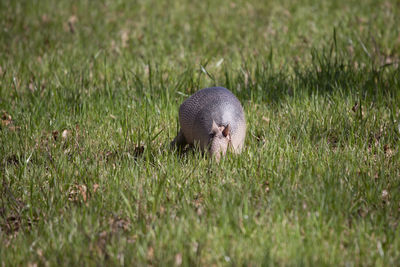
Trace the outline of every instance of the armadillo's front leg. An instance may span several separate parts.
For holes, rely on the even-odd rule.
[[[181,129],[178,134],[171,143],[171,147],[175,147],[175,146],[179,148],[181,148],[185,147],[187,143],[182,131]]]

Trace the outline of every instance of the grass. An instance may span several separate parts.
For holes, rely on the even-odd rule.
[[[21,265],[228,265],[398,265],[400,261],[400,155],[399,151],[400,123],[400,29],[399,1],[393,1],[274,1],[139,1],[6,1],[0,1],[0,193],[0,262],[2,266]],[[230,155],[217,164],[197,151],[180,154],[168,148],[177,131],[177,114],[180,103],[189,95],[201,88],[215,85],[224,86],[232,90],[243,103],[248,123],[246,148],[240,156]]]

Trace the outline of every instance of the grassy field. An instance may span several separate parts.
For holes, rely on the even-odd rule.
[[[276,265],[391,266],[400,264],[400,2],[370,0],[224,1],[110,1],[32,1],[1,0],[0,5],[0,266],[143,265],[223,266],[228,265]],[[237,95],[245,109],[248,126],[245,151],[239,156],[229,155],[217,164],[197,151],[180,154],[170,149],[169,144],[178,131],[177,113],[180,103],[200,88],[217,85],[227,87]]]

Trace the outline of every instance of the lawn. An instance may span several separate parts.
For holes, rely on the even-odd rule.
[[[0,266],[148,265],[217,266],[305,265],[310,266],[391,266],[400,264],[400,2],[395,0],[335,1],[298,0],[149,1],[105,0],[100,1],[2,0],[0,4]],[[178,131],[178,111],[180,103],[197,90],[211,86],[225,86],[241,100],[248,124],[245,148],[241,155],[228,154],[218,164],[195,149],[179,153],[168,146]]]

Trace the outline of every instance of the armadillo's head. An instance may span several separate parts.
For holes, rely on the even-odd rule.
[[[230,127],[228,124],[225,128],[225,126],[219,126],[213,121],[212,129],[210,133],[208,150],[210,155],[214,157],[217,161],[217,163],[220,159],[221,155],[224,156],[226,153],[229,144],[231,139],[230,131]]]

